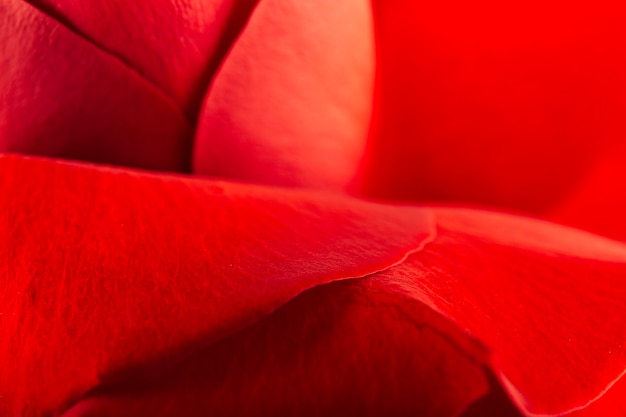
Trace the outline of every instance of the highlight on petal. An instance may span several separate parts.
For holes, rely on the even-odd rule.
[[[626,317],[621,314],[626,293],[626,245],[547,223],[506,215],[466,210],[436,209],[438,237],[400,264],[365,278],[332,283],[307,290],[270,315],[238,333],[187,358],[174,369],[156,376],[111,382],[90,392],[63,417],[156,415],[160,417],[181,415],[201,416],[207,413],[259,416],[320,415],[520,416],[524,415],[621,416],[626,406],[623,375],[626,368]]]
[[[5,202],[0,213],[0,297],[2,316],[0,332],[0,415],[18,415],[27,411],[37,416],[61,411],[93,388],[136,377],[163,373],[180,361],[263,318],[306,289],[332,281],[368,275],[395,265],[433,237],[430,214],[422,209],[381,206],[332,195],[169,176],[163,176],[27,157],[0,156],[0,199]]]
[[[623,144],[626,137],[626,33],[626,2],[615,0],[583,2],[529,0],[519,4],[494,0],[418,2],[376,0],[374,6],[378,53],[377,93],[371,142],[364,170],[364,188],[367,194],[377,198],[452,202],[504,207],[544,214],[572,194],[598,162],[612,154],[617,154],[623,166],[626,160]]]
[[[131,2],[120,0],[95,0],[87,2],[79,2],[68,0],[27,0],[34,6],[62,21],[74,30],[96,43],[99,47],[113,54],[147,79],[184,109],[185,114],[191,119],[195,118],[203,96],[209,82],[231,44],[244,25],[257,0],[136,0]]]
[[[2,17],[0,28],[0,152],[16,152],[164,170],[187,170],[193,130],[176,104],[114,56],[102,50],[47,15],[21,0],[0,0],[0,13]]]
[[[374,67],[374,44],[370,1],[364,0],[322,0],[311,2],[296,0],[265,0],[259,3],[248,24],[219,71],[205,99],[196,138],[193,168],[197,173],[264,183],[337,189],[344,189],[350,184],[363,155],[372,106]]]

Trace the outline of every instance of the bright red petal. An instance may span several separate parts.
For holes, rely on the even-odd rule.
[[[0,30],[0,152],[17,152],[165,170],[187,170],[192,138],[192,129],[177,105],[165,95],[117,58],[21,0],[0,0],[0,13],[2,17]]]
[[[554,415],[580,409],[575,415],[620,416],[625,406],[623,381],[613,386],[623,375],[626,368],[626,316],[622,313],[626,296],[626,245],[546,223],[508,216],[459,210],[439,210],[436,215],[439,235],[435,241],[400,265],[382,273],[409,295],[426,304],[453,321],[492,352],[488,365],[520,409],[529,414]],[[593,415],[594,409],[603,413]]]
[[[217,75],[205,101],[196,138],[193,170],[198,173],[265,183],[342,189],[351,182],[364,150],[372,106],[374,59],[370,4],[368,0],[319,0],[312,2],[297,0],[267,0],[261,2]]]
[[[597,162],[612,154],[618,154],[622,165],[626,165],[626,152],[622,147],[626,138],[626,40],[626,3],[620,0],[607,0],[576,2],[561,0],[534,0],[517,3],[488,0],[468,1],[454,0],[419,2],[409,0],[393,1],[374,1],[378,41],[378,86],[373,134],[365,187],[368,193],[380,197],[427,201],[448,201],[500,206],[542,213],[559,203],[577,188]]]
[[[626,368],[626,318],[622,313],[626,290],[626,246],[569,229],[522,218],[461,210],[437,210],[438,237],[403,263],[363,279],[332,283],[307,291],[270,316],[234,336],[187,359],[175,369],[149,379],[135,379],[100,387],[86,396],[65,417],[117,415],[200,416],[206,413],[259,416],[290,415],[389,415],[510,417],[523,415],[621,416],[626,406],[623,376]]]
[[[378,206],[336,196],[146,174],[28,158],[4,156],[0,158],[0,198],[3,202],[0,220],[0,304],[2,308],[0,339],[0,415],[19,415],[24,412],[39,415],[61,410],[93,387],[148,372],[156,372],[262,318],[304,290],[331,281],[368,275],[403,260],[408,252],[418,250],[432,234],[430,216],[421,209]]]

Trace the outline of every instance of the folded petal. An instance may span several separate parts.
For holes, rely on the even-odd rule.
[[[402,263],[362,279],[331,283],[308,290],[263,320],[178,364],[176,368],[162,374],[103,385],[85,396],[64,417],[153,415],[158,416],[247,415],[254,416],[325,415],[516,416],[523,415],[622,416],[626,406],[623,374],[626,368],[626,317],[621,314],[626,293],[626,246],[588,234],[530,219],[466,210],[436,210],[437,238]]]
[[[572,412],[578,416],[621,416],[626,405],[622,378],[626,370],[626,317],[622,314],[626,290],[626,245],[566,228],[516,217],[463,210],[439,210],[436,214],[439,235],[434,242],[399,266],[381,274],[408,295],[438,311],[487,348],[492,353],[486,363],[518,408],[526,415],[559,415]]]
[[[440,318],[428,307],[394,295],[386,285],[374,280],[348,280],[319,287],[305,293],[257,324],[191,358],[171,372],[155,377],[102,387],[90,393],[62,417],[90,417],[147,415],[160,417],[221,415],[254,416],[404,416],[447,417],[457,416],[472,403],[486,394],[488,387],[483,369],[471,356],[459,348],[450,334],[462,333]]]
[[[368,194],[380,197],[427,201],[450,201],[504,207],[544,214],[574,192],[597,162],[609,155],[618,153],[623,166],[626,160],[626,153],[622,147],[626,138],[626,27],[623,23],[626,4],[618,0],[572,2],[561,0],[533,0],[518,4],[493,0],[420,2],[379,0],[374,2],[378,52],[377,98],[375,102],[373,133],[364,182]]]
[[[209,81],[258,0],[140,0],[131,2],[116,0],[96,0],[85,3],[66,0],[27,0],[34,6],[62,21],[75,31],[86,37],[103,49],[111,53],[140,74],[178,104],[190,118],[194,119]]]
[[[188,170],[192,133],[192,129],[177,104],[117,58],[79,35],[54,19],[21,0],[0,0],[0,13],[2,20],[0,27],[0,142],[0,152],[16,152],[164,170]]]
[[[272,184],[344,189],[352,181],[363,154],[371,115],[374,71],[374,54],[372,21],[369,1],[363,0],[305,2],[298,0],[264,0],[258,5],[245,29],[217,74],[205,100],[196,137],[193,168],[197,173]]]
[[[337,196],[158,175],[16,156],[0,156],[0,198],[4,203],[0,212],[0,327],[0,415],[45,415],[62,410],[92,388],[137,375],[152,375],[262,318],[304,290],[331,281],[371,274],[401,261],[411,252],[420,249],[433,232],[429,214],[422,209],[379,206]]]

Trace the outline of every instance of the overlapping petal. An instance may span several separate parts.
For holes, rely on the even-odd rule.
[[[471,416],[621,416],[626,408],[624,382],[626,367],[623,303],[626,293],[626,246],[578,231],[522,218],[468,210],[436,210],[437,238],[400,264],[367,278],[328,284],[305,292],[269,317],[193,357],[171,373],[155,380],[113,385],[94,391],[67,413],[67,417],[120,415],[199,416],[209,411],[222,415],[370,415]]]
[[[626,246],[578,231],[522,218],[468,210],[436,210],[437,238],[400,264],[366,278],[333,283],[309,290],[257,324],[189,358],[172,372],[155,379],[112,384],[93,391],[67,413],[66,417],[119,415],[198,416],[210,411],[220,415],[332,415],[511,416],[524,415],[621,416],[625,409],[623,380],[626,364],[623,306],[626,274]]]
[[[57,21],[21,0],[0,0],[0,13],[2,20],[0,31],[0,152],[16,152],[166,170],[187,170],[193,129],[176,103],[114,56],[98,48]]]
[[[322,0],[311,2],[296,0],[264,0],[258,5],[245,29],[217,74],[205,100],[198,127],[193,164],[194,172],[261,183],[323,188],[344,189],[350,184],[363,155],[371,115],[374,75],[374,43],[370,3],[366,0]]]
[[[239,413],[247,415],[325,415],[339,412],[369,415],[410,413],[431,416],[471,415],[479,410],[536,415],[619,415],[624,408],[622,377],[626,368],[623,301],[626,297],[626,246],[578,231],[524,218],[467,210],[435,209],[436,239],[427,209],[374,205],[336,196],[166,176],[17,157],[0,158],[0,190],[10,204],[2,208],[2,311],[1,352],[3,413],[42,413],[67,409],[66,416],[143,415],[165,416]]]
[[[382,274],[394,286],[449,318],[491,352],[485,362],[520,409],[528,415],[559,415],[575,411],[572,415],[591,416],[595,415],[620,416],[625,407],[622,377],[626,369],[626,317],[622,314],[626,292],[626,245],[575,230],[517,217],[466,210],[436,210],[437,240],[402,264]]]
[[[433,232],[430,216],[421,209],[378,206],[336,196],[144,174],[135,172],[6,155],[0,158],[0,194],[3,202],[0,220],[0,326],[0,415],[45,415],[62,409],[96,386],[136,375],[159,373],[186,356],[221,339],[262,318],[304,290],[331,281],[367,275],[389,267],[421,247]]]
[[[243,27],[258,0],[141,0],[129,2],[120,0],[95,0],[84,3],[67,0],[28,0],[29,3],[63,22],[69,27],[89,39],[99,47],[114,55],[144,77],[176,102],[191,120],[195,120],[200,103],[208,84],[232,43]]]

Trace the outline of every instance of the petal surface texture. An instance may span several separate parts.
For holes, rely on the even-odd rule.
[[[371,116],[374,76],[374,45],[370,2],[365,0],[303,2],[298,0],[266,0],[259,3],[248,24],[219,71],[205,100],[197,131],[193,166],[196,173],[272,184],[337,189],[345,189],[352,181],[363,154]]]
[[[0,0],[0,11],[3,23],[0,27],[0,64],[0,152],[15,152],[165,170],[188,170],[192,133],[192,128],[177,105],[169,98],[117,58],[102,50],[49,16],[25,2],[17,0]]]
[[[28,0],[32,5],[57,19],[101,49],[115,56],[175,101],[190,118],[194,118],[209,81],[255,5],[257,0],[141,0],[130,2],[119,0],[96,0],[85,3],[68,0]]]
[[[626,2],[614,0],[572,2],[561,0],[533,0],[518,4],[493,0],[420,2],[380,0],[373,2],[378,46],[378,73],[372,138],[366,173],[365,188],[370,195],[385,198],[425,201],[440,201],[502,207],[544,215],[567,201],[574,206],[582,201],[575,196],[589,175],[602,176],[604,198],[618,202],[623,192],[608,193],[613,188],[623,189],[624,168],[613,176],[601,174],[601,167],[612,159],[626,167],[626,24]],[[603,217],[602,203],[594,210],[588,209],[601,194],[586,193],[583,210],[590,216]],[[571,214],[563,214],[563,221],[601,231],[602,226]],[[623,225],[623,215],[611,219]]]
[[[369,275],[402,261],[409,253],[420,249],[434,234],[430,216],[422,209],[380,206],[338,196],[164,176],[25,157],[0,156],[0,198],[4,203],[0,212],[0,304],[2,308],[0,336],[0,415],[46,415],[62,410],[95,386],[163,369],[259,320],[304,290],[332,281]]]
[[[437,238],[400,264],[362,279],[337,282],[306,291],[267,318],[189,359],[186,363],[160,379],[114,385],[92,392],[63,417],[152,415],[165,416],[201,416],[203,412],[257,416],[320,415],[531,416],[620,417],[626,411],[624,377],[626,366],[626,317],[622,314],[626,290],[626,248],[623,244],[571,229],[519,217],[468,210],[436,210]]]

